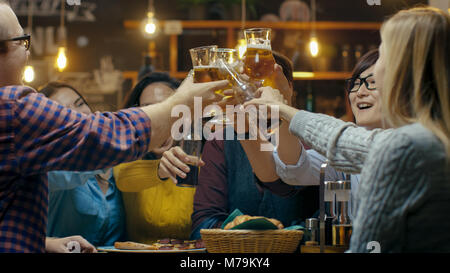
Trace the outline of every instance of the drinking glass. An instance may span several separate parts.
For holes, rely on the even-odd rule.
[[[194,71],[194,82],[197,83],[214,81],[219,80],[218,69],[215,65],[215,54],[212,49],[217,49],[217,45],[211,45],[209,46],[205,46],[193,48],[189,50],[190,52],[192,62]]]
[[[271,28],[253,28],[251,29],[245,29],[244,32],[247,44],[247,49],[245,54],[244,71],[251,79],[257,82],[259,81],[263,86],[273,86],[272,76],[274,69],[275,60],[272,53],[270,37],[271,37]]]
[[[192,159],[198,162],[200,161],[202,148],[202,140],[196,140],[190,135],[185,139],[181,140],[180,146],[183,151]],[[180,177],[177,175],[176,177],[177,183],[176,185],[180,187],[195,187],[198,185],[198,181],[199,167],[196,165],[191,164],[187,164],[191,170],[187,173],[185,178]]]

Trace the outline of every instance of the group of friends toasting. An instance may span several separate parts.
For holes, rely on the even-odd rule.
[[[368,252],[368,242],[379,242],[382,252],[445,252],[450,250],[450,221],[446,219],[450,212],[450,100],[449,87],[450,65],[450,14],[431,7],[418,7],[398,12],[382,24],[379,49],[368,52],[359,60],[345,86],[355,122],[347,122],[322,114],[312,113],[294,108],[292,65],[288,58],[271,50],[269,29],[247,29],[247,52],[241,61],[234,50],[209,46],[191,50],[194,69],[181,83],[164,73],[155,72],[144,76],[127,96],[121,110],[114,112],[94,112],[78,90],[65,83],[51,82],[37,91],[22,84],[21,75],[29,54],[30,36],[24,34],[15,14],[6,2],[0,2],[0,252],[69,252],[68,241],[78,241],[83,252],[96,252],[95,248],[126,240],[148,244],[162,238],[200,239],[200,229],[221,227],[225,219],[237,208],[247,215],[278,219],[284,227],[302,223],[306,218],[317,217],[319,173],[321,163],[328,161],[331,166],[325,173],[328,180],[341,180],[350,174],[353,231],[349,247],[349,252]],[[171,135],[172,126],[179,118],[171,116],[172,108],[183,105],[194,112],[194,98],[201,98],[202,106],[215,105],[207,123],[215,124],[215,131],[203,142],[201,158],[189,155]],[[236,126],[236,113],[224,115],[219,111],[231,105],[235,109],[253,106],[269,108],[271,114],[278,113],[280,118],[265,131],[257,130],[256,138],[248,137],[252,119],[247,119],[243,127]],[[177,182],[195,172],[198,176],[194,187],[179,187]],[[272,150],[261,149],[262,145],[274,145]],[[275,145],[271,140],[275,134],[277,138]],[[208,77],[199,77],[202,70]],[[271,120],[267,115],[257,118]]]

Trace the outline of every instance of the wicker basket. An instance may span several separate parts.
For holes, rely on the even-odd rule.
[[[303,235],[303,231],[297,230],[285,230],[281,229],[277,230],[234,230],[212,229],[200,229],[201,236],[208,252],[211,253],[292,253],[296,250]]]

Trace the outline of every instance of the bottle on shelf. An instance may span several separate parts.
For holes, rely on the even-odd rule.
[[[150,54],[146,54],[144,57],[144,63],[142,67],[140,69],[138,75],[138,81],[140,80],[146,75],[153,72],[154,70],[154,68],[152,64],[152,60]]]
[[[312,85],[310,81],[308,84],[307,90],[306,105],[306,110],[310,112],[315,112],[315,97],[314,93],[312,89]]]
[[[363,54],[363,51],[364,49],[362,45],[359,44],[355,46],[355,53],[354,51],[355,57],[355,64],[358,61]]]
[[[351,62],[350,49],[350,45],[346,44],[344,45],[343,45],[341,53],[342,63],[342,71],[348,72],[346,71],[351,71]]]

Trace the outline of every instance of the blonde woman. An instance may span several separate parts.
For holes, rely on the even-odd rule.
[[[376,64],[374,74],[381,96],[385,124],[397,128],[386,134],[365,130],[324,115],[310,113],[292,108],[283,104],[278,91],[265,87],[260,98],[249,103],[258,104],[278,105],[281,116],[290,121],[290,131],[315,149],[327,157],[336,169],[355,172],[362,169],[360,187],[357,197],[359,201],[350,248],[350,252],[366,252],[371,250],[372,241],[379,243],[382,252],[450,252],[450,221],[448,217],[450,213],[450,107],[449,85],[450,65],[450,14],[434,8],[415,8],[399,12],[383,24],[381,31],[380,57]]]

